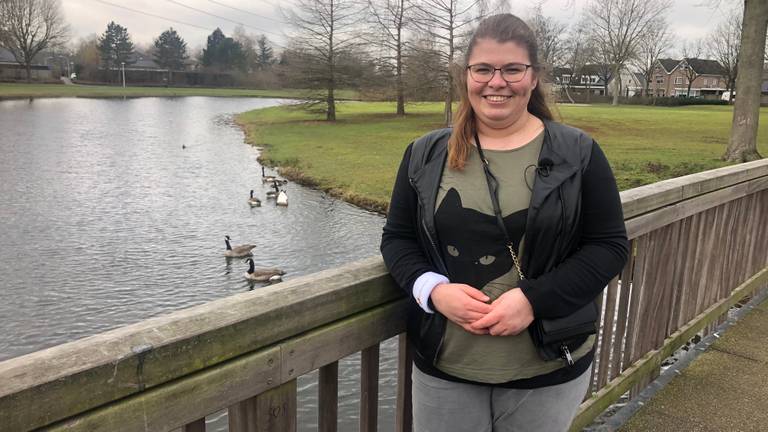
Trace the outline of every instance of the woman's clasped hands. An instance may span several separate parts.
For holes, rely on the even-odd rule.
[[[523,331],[530,325],[534,318],[532,307],[520,288],[515,288],[506,292],[489,304],[490,298],[481,291],[469,285],[456,283],[445,283],[436,285],[431,294],[431,299],[437,310],[468,332],[479,335],[486,334],[497,336],[504,336],[515,335]]]

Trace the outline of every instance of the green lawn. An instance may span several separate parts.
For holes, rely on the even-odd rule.
[[[406,145],[418,136],[441,126],[442,103],[421,103],[408,105],[406,118],[395,117],[393,103],[347,102],[339,105],[336,124],[323,121],[321,116],[283,107],[258,110],[241,114],[237,119],[245,129],[249,143],[265,147],[262,158],[266,163],[281,166],[283,174],[328,191],[365,207],[382,210],[388,202],[395,174]],[[727,165],[719,159],[727,144],[733,109],[727,106],[692,106],[671,108],[661,107],[592,105],[588,106],[560,106],[559,110],[564,122],[587,131],[601,144],[613,166],[620,188],[624,189]],[[768,156],[768,110],[762,110],[758,140],[760,153]]]
[[[0,99],[7,98],[75,97],[141,97],[145,96],[158,97],[199,96],[232,97],[266,97],[289,98],[299,98],[307,96],[307,91],[298,89],[268,90],[220,88],[199,88],[149,87],[129,86],[125,88],[118,86],[66,85],[58,84],[30,84],[20,83],[16,84],[0,83]],[[357,92],[349,90],[336,90],[336,96],[342,99],[354,99],[358,98]]]

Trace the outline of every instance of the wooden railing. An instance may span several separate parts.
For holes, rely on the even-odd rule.
[[[404,341],[406,299],[390,278],[378,257],[183,310],[0,363],[0,428],[14,432],[36,429],[98,431],[162,431],[166,430],[205,431],[204,416],[228,408],[230,431],[290,431],[296,429],[297,377],[319,369],[318,429],[322,432],[337,430],[338,360],[361,352],[360,431],[377,430],[379,343],[399,334],[399,360],[396,423],[397,431],[410,431],[410,357]],[[591,394],[582,405],[572,429],[580,429],[632,387],[639,388],[658,374],[661,361],[697,333],[715,325],[733,304],[768,283],[768,159],[683,177],[621,193],[632,249],[631,259],[620,276],[610,284],[602,299],[604,313]]]

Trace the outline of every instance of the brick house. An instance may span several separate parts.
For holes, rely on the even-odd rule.
[[[658,97],[670,96],[668,97],[685,96],[688,92],[689,70],[693,72],[694,79],[691,83],[690,96],[711,99],[719,99],[727,87],[726,79],[723,75],[720,63],[714,60],[710,60],[694,58],[683,58],[682,60],[668,59],[658,59],[649,88],[652,94]]]

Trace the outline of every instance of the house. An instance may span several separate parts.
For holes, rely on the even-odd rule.
[[[604,95],[606,86],[602,76],[606,76],[599,65],[590,64],[579,68],[575,74],[571,68],[563,67],[555,67],[552,72],[553,88],[556,91],[561,93],[565,91],[575,94],[580,94]]]
[[[719,99],[727,86],[727,81],[723,74],[723,68],[718,61],[694,58],[684,58],[680,60],[672,59],[659,59],[653,71],[653,77],[649,86],[651,93],[658,97],[670,96],[671,97],[680,96],[699,97],[709,99]],[[688,93],[689,81],[689,76],[694,76],[693,80],[690,84],[690,94]]]
[[[25,66],[18,63],[12,53],[7,49],[0,47],[0,80],[19,80],[19,81],[27,79]],[[48,66],[34,62],[31,66],[31,79],[37,81],[47,81],[53,79],[51,68]]]
[[[608,94],[612,96],[618,89],[620,96],[626,97],[630,97],[641,94],[645,87],[644,85],[645,79],[643,73],[631,72],[625,68],[620,71],[620,81],[612,77],[608,83]]]

